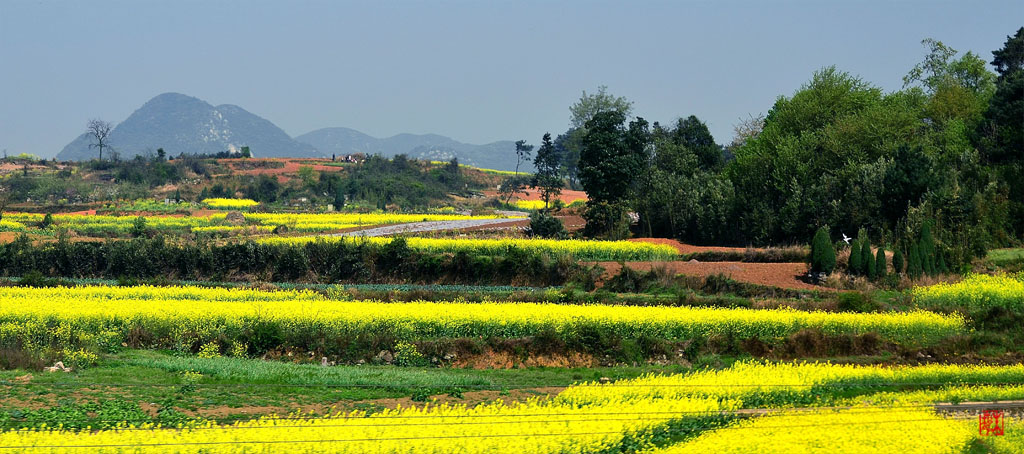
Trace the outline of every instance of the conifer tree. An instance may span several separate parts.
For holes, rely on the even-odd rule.
[[[826,229],[823,227],[818,229],[812,241],[811,260],[811,271],[829,274],[834,270],[836,263],[836,254]]]
[[[870,241],[865,241],[862,245],[862,252],[861,256],[864,270],[864,275],[870,279],[874,279],[876,276],[876,264],[871,252]]]
[[[920,278],[923,272],[923,266],[920,252],[920,248],[918,244],[912,244],[910,248],[907,269],[907,274],[910,279],[915,280]]]
[[[851,275],[857,275],[861,274],[862,260],[861,261],[862,251],[859,240],[854,240],[850,246],[850,253],[848,261],[848,273]]]
[[[880,246],[877,250],[875,261],[875,278],[880,279],[885,278],[887,274],[887,266],[885,252],[884,248]]]
[[[892,261],[894,273],[898,275],[902,274],[904,270],[904,254],[897,248],[894,252]]]

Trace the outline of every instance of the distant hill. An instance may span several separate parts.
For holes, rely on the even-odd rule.
[[[164,93],[151,99],[122,122],[114,127],[110,135],[110,143],[123,159],[162,148],[170,155],[215,153],[248,145],[255,157],[323,157],[313,146],[293,140],[290,136],[271,122],[234,105],[213,106],[203,100],[177,93]],[[89,148],[90,140],[85,133],[66,146],[56,157],[60,160],[86,160],[96,156],[97,150]]]
[[[447,137],[433,134],[416,135],[412,134],[401,134],[386,138],[376,138],[349,128],[336,127],[319,129],[296,137],[296,141],[310,144],[326,156],[357,153],[378,154],[389,157],[399,154],[405,154],[412,158],[446,161],[454,157],[458,158],[459,162],[473,166],[503,170],[513,170],[515,166],[515,143],[511,141],[500,141],[482,145],[466,144]],[[532,171],[532,162],[523,164],[522,170]]]

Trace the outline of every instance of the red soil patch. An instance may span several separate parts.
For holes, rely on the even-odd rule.
[[[567,216],[555,216],[562,221],[566,229],[571,232],[576,231],[581,229],[585,226],[586,222],[581,216],[575,215],[571,215]]]
[[[639,271],[648,271],[655,267],[663,267],[672,273],[704,277],[716,274],[723,274],[737,281],[762,285],[801,290],[832,290],[825,287],[813,285],[799,279],[807,273],[807,265],[803,263],[759,263],[737,262],[701,262],[693,261],[687,262],[673,261],[671,262],[626,262],[626,266]],[[605,278],[618,274],[621,268],[618,262],[599,262],[598,264],[605,268]]]
[[[567,204],[579,199],[588,200],[586,193],[582,191],[568,190],[563,189],[558,198],[560,200]],[[541,196],[539,191],[534,189],[527,189],[525,195],[521,193],[512,198],[518,200],[525,200],[529,201],[536,200],[542,200]],[[498,192],[495,190],[482,191],[486,197],[498,197]]]
[[[746,248],[730,247],[697,246],[681,243],[675,240],[663,238],[637,238],[628,240],[631,241],[668,245],[677,249],[680,254],[684,254],[708,252],[744,252]]]

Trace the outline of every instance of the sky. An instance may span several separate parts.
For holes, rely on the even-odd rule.
[[[152,97],[165,92],[179,92],[218,104],[235,104],[278,125],[293,137],[323,127],[345,126],[380,138],[402,133],[439,133],[470,144],[522,139],[537,144],[544,132],[560,133],[568,129],[570,104],[600,85],[634,102],[634,114],[664,124],[694,114],[706,122],[718,142],[728,143],[739,120],[768,111],[779,95],[791,95],[819,69],[832,64],[888,91],[901,89],[903,75],[926,54],[920,40],[932,37],[960,51],[973,51],[986,60],[1024,23],[1024,2],[1020,1],[637,1],[273,1],[245,0],[165,1],[143,0],[38,1],[0,0],[0,149],[51,158],[84,130],[88,119],[98,118],[117,124]]]

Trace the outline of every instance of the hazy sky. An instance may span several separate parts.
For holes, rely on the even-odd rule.
[[[51,157],[81,132],[90,117],[119,123],[154,95],[170,91],[181,92],[215,104],[236,104],[273,122],[294,136],[322,127],[347,126],[381,138],[402,132],[443,134],[471,144],[525,138],[536,144],[545,131],[562,132],[568,127],[568,107],[586,90],[605,84],[611,92],[634,101],[635,113],[652,121],[666,122],[694,113],[707,122],[719,143],[731,140],[733,126],[741,117],[768,111],[777,95],[790,95],[819,68],[833,64],[891,91],[900,88],[902,75],[925,55],[920,40],[931,36],[961,51],[974,51],[987,60],[1024,21],[1024,1],[902,1],[892,2],[814,1],[747,2],[422,1],[36,1],[0,0],[0,149]]]

